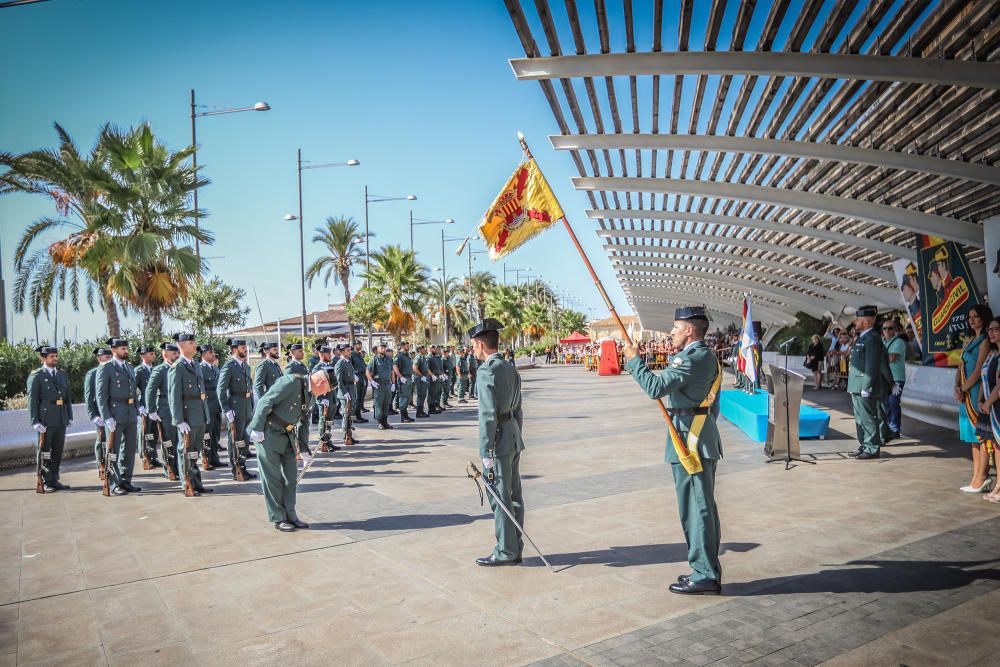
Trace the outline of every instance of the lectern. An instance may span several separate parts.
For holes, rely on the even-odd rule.
[[[802,400],[805,376],[769,363],[767,378],[768,400],[768,431],[764,452],[770,461],[779,460],[789,461],[794,460],[800,461],[799,428],[800,405]]]

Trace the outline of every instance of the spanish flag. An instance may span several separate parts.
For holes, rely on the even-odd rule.
[[[530,158],[519,165],[485,213],[478,227],[480,236],[490,252],[491,260],[497,261],[562,218],[565,214],[534,159]]]

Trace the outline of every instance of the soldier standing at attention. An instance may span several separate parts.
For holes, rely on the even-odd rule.
[[[512,513],[520,526],[524,526],[524,506],[519,468],[520,457],[525,445],[522,436],[523,420],[521,405],[520,377],[512,365],[505,361],[498,351],[499,335],[504,325],[492,318],[486,318],[468,331],[477,357],[484,362],[477,379],[481,397],[478,407],[479,437],[479,451],[483,464],[485,481],[493,487],[502,502]],[[491,554],[476,561],[479,566],[506,566],[520,564],[522,560],[523,540],[516,527],[490,493],[490,502],[494,512],[496,545]]]
[[[302,377],[308,377],[309,371],[306,365],[303,361],[304,355],[304,349],[302,343],[293,343],[287,346],[287,350],[292,358],[285,365],[284,375],[298,375]],[[304,408],[304,412],[296,431],[296,436],[298,440],[300,452],[310,452],[309,446],[310,434],[310,417],[311,405],[307,404]]]
[[[135,369],[136,382],[138,390],[138,411],[141,418],[142,429],[141,438],[143,465],[144,471],[163,466],[157,458],[157,447],[158,437],[154,423],[148,417],[149,412],[145,402],[145,395],[151,375],[155,358],[155,349],[146,345],[142,345],[137,348],[137,354],[141,362]]]
[[[297,443],[294,431],[303,411],[302,405],[308,405],[310,390],[315,397],[328,394],[331,388],[325,371],[318,371],[308,378],[293,374],[280,377],[258,403],[249,426],[251,439],[257,444],[259,466],[265,503],[269,519],[280,532],[291,532],[301,528],[308,528],[308,524],[299,520],[295,509],[297,481]],[[307,452],[300,452],[302,458],[308,466],[311,457]]]
[[[252,457],[246,440],[248,433],[246,429],[253,414],[253,389],[248,358],[249,352],[245,339],[230,339],[226,341],[231,351],[231,355],[224,365],[220,373],[217,388],[219,401],[228,425],[228,453],[233,479],[239,481],[256,479],[256,475],[246,469],[246,460]]]
[[[212,470],[223,465],[219,458],[222,420],[222,410],[217,391],[220,372],[217,363],[217,352],[211,344],[204,344],[197,347],[201,355],[200,367],[206,392],[206,403],[208,408],[209,420],[204,437],[202,452],[202,462],[205,470]]]
[[[408,341],[401,341],[400,350],[396,356],[393,368],[397,381],[397,394],[400,413],[400,423],[406,423],[415,421],[408,413],[413,385],[413,366],[412,359],[409,353],[409,345]]]
[[[858,450],[848,455],[858,460],[878,459],[883,442],[884,400],[892,383],[886,350],[879,335],[874,332],[877,310],[876,306],[863,306],[856,311],[855,327],[859,333],[851,351],[847,391],[851,396],[859,446]]]
[[[96,431],[94,448],[95,454],[95,459],[99,472],[105,471],[105,462],[106,454],[104,422],[100,415],[97,400],[97,379],[100,369],[112,358],[112,351],[105,347],[97,347],[93,352],[99,365],[92,368],[85,374],[84,383],[84,396],[88,417],[95,427]],[[104,478],[102,473],[100,479]]]
[[[688,548],[688,561],[692,569],[691,575],[683,575],[668,588],[673,594],[716,595],[721,594],[720,523],[714,493],[717,461],[722,457],[721,439],[716,424],[719,409],[718,394],[721,383],[721,368],[714,353],[703,341],[709,325],[707,313],[703,306],[677,308],[671,335],[673,344],[679,351],[658,375],[647,367],[633,345],[625,345],[626,367],[639,385],[653,399],[668,397],[672,422],[683,440],[700,455],[702,470],[692,474],[681,464],[677,448],[683,444],[668,439],[665,458],[671,465],[680,517]]]
[[[458,393],[458,402],[461,404],[467,403],[466,396],[468,392],[469,384],[469,363],[467,351],[463,347],[458,358],[458,372],[459,376]]]
[[[327,370],[328,377],[336,382],[336,393],[341,404],[341,412],[343,416],[342,429],[345,446],[349,444],[358,444],[358,440],[354,439],[352,425],[353,403],[355,399],[355,390],[356,381],[351,356],[351,347],[348,343],[339,346],[340,357],[331,370]]]
[[[253,388],[256,400],[259,401],[271,386],[281,377],[282,372],[279,361],[280,351],[277,343],[271,342],[264,342],[258,347],[263,359],[254,371]]]
[[[429,414],[439,414],[444,411],[440,404],[442,390],[441,389],[444,365],[437,346],[432,344],[431,349],[431,354],[427,360],[427,364],[430,375],[428,394]]]
[[[368,420],[364,419],[362,413],[365,411],[364,404],[368,386],[367,382],[366,367],[361,340],[355,340],[353,344],[353,350],[351,356],[352,365],[356,376],[356,395],[354,419],[353,421],[357,423],[367,423]]]
[[[319,414],[318,419],[320,438],[324,446],[321,451],[336,451],[339,447],[334,446],[331,439],[332,423],[337,417],[341,407],[338,400],[334,386],[330,393],[319,398],[316,402]],[[320,370],[326,371],[331,378],[335,364],[332,358],[332,351],[330,345],[324,343],[318,347],[319,357],[310,370],[310,374]],[[342,346],[338,344],[337,346],[338,353]],[[337,364],[340,359],[340,354],[337,354]],[[337,404],[331,409],[331,404]],[[350,350],[350,346],[346,345],[347,349]]]
[[[146,390],[145,403],[149,412],[149,418],[160,428],[164,473],[168,479],[179,480],[178,463],[178,446],[177,433],[172,420],[168,398],[168,373],[179,355],[179,349],[175,343],[163,342],[160,347],[164,361],[153,369]]]
[[[451,395],[452,381],[455,372],[454,357],[451,352],[451,348],[445,347],[442,354],[443,374],[441,381],[441,394],[440,403],[443,408],[451,408],[449,400]]]
[[[180,477],[186,496],[190,497],[205,493],[211,493],[212,489],[203,487],[198,462],[204,435],[209,419],[206,388],[199,366],[193,359],[197,348],[194,335],[189,333],[180,333],[173,336],[180,350],[180,357],[168,373],[168,399],[173,422],[181,441],[178,451],[184,454],[178,456]]]
[[[472,346],[469,349],[469,396],[472,400],[477,398],[477,372],[481,362],[476,358]]]
[[[390,384],[393,378],[393,362],[387,355],[387,348],[385,343],[379,343],[377,354],[369,361],[366,371],[368,381],[373,390],[373,407],[375,420],[380,430],[390,430],[394,428],[388,422],[389,413],[391,405],[391,393]]]
[[[71,489],[59,481],[61,460],[64,446],[66,429],[72,424],[73,414],[68,378],[65,372],[58,369],[58,348],[44,345],[34,350],[39,354],[42,366],[32,371],[27,378],[27,400],[29,417],[33,429],[39,434],[38,464],[42,472],[44,492]]]
[[[114,447],[106,464],[106,472],[109,476],[111,494],[117,496],[125,495],[130,492],[140,492],[140,488],[131,484],[137,447],[138,391],[134,370],[127,360],[129,355],[128,340],[112,338],[106,341],[113,353],[114,359],[100,367],[96,383],[97,404],[107,432],[106,438],[115,437]]]
[[[427,399],[429,383],[429,370],[427,365],[426,348],[424,345],[416,345],[416,354],[413,364],[413,377],[416,395],[415,400],[415,417],[420,418],[425,418],[430,417],[424,409]]]

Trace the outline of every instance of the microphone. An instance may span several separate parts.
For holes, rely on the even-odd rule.
[[[796,339],[793,337],[786,340],[778,345],[779,348],[784,347]]]

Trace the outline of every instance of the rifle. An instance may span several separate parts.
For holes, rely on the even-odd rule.
[[[142,439],[143,447],[142,452],[143,466],[143,470],[149,470],[153,469],[152,460],[150,453],[151,448],[150,443],[154,438],[154,434],[150,432],[150,423],[151,421],[147,415],[142,417]]]
[[[345,432],[344,445],[349,446],[354,444],[353,435],[353,421],[351,413],[351,409],[353,408],[349,393],[345,402],[346,408],[344,415],[344,419],[346,424]]]
[[[323,418],[324,422],[323,429],[320,435],[320,452],[327,453],[332,451],[331,444],[332,438],[330,420],[330,408],[328,404],[324,409]]]
[[[99,477],[102,481],[106,479],[107,474],[106,467],[105,445],[106,443],[106,433],[103,427],[95,427],[97,431],[98,439],[97,453],[99,472]]]
[[[190,451],[190,432],[183,433],[183,446],[185,459],[184,472],[184,497],[194,497],[199,494],[196,493],[191,483],[190,467],[198,464],[196,459],[192,460],[189,455]]]
[[[111,466],[115,461],[117,457],[113,452],[115,435],[117,430],[109,432],[110,434],[107,438],[107,444],[108,442],[105,470],[105,474],[103,478],[102,495],[106,496],[110,496],[110,488]]]
[[[210,463],[208,451],[213,447],[209,433],[206,429],[203,439],[201,454],[201,460],[203,469],[207,471],[214,470],[215,466]],[[212,426],[210,422],[208,426]]]
[[[166,439],[163,429],[162,421],[158,421],[157,424],[164,455],[164,465],[166,472],[169,481],[177,481],[178,478],[173,466],[170,463],[172,459],[176,464],[176,454],[174,453],[174,447],[172,441]]]
[[[236,440],[236,429],[235,420],[229,422],[230,440],[232,444],[232,458],[231,463],[233,475],[236,481],[247,481],[242,463],[244,457],[241,457],[240,451],[243,441]]]
[[[43,478],[43,463],[42,463],[44,452],[44,433],[38,432],[38,451],[36,459],[36,493],[43,494],[45,493]]]

